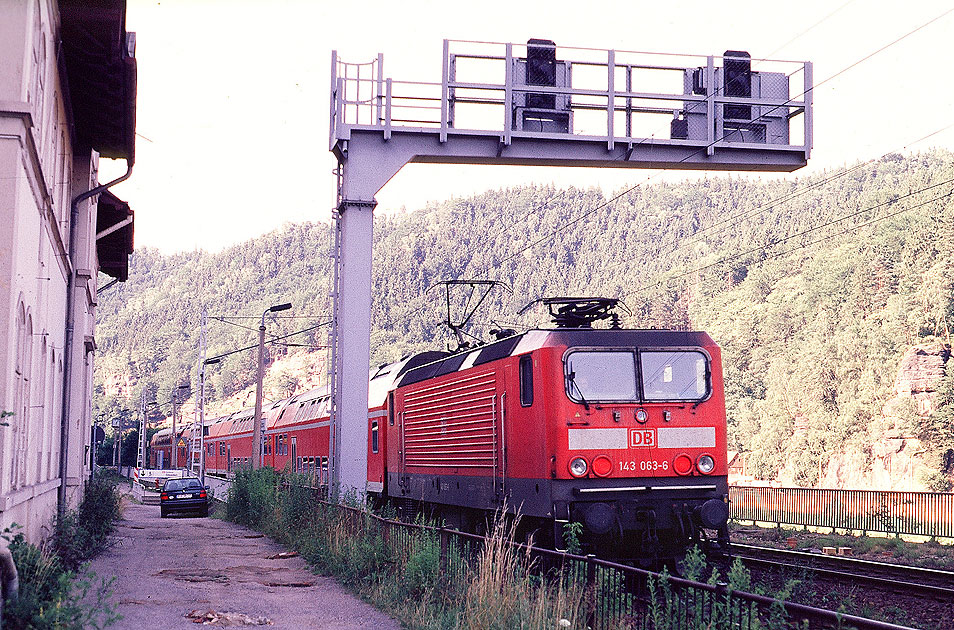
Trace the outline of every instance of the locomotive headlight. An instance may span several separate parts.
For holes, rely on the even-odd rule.
[[[646,423],[648,419],[648,414],[645,409],[640,408],[636,411],[635,416],[636,421],[640,423]]]
[[[710,474],[714,470],[715,466],[715,462],[713,456],[706,454],[704,454],[699,456],[697,460],[697,467],[700,472],[704,474]]]
[[[575,477],[583,477],[587,473],[588,467],[587,461],[581,457],[577,457],[570,461],[569,467],[570,473]]]

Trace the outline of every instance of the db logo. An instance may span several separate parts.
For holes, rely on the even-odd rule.
[[[630,431],[629,447],[633,448],[644,447],[651,447],[655,446],[655,429],[634,429]]]

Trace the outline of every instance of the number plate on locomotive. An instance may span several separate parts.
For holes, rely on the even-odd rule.
[[[655,429],[631,429],[629,436],[629,448],[652,447],[656,446],[656,434]]]

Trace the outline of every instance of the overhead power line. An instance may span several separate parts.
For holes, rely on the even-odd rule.
[[[954,177],[947,180],[909,192],[896,198],[851,213],[798,233],[774,240],[764,245],[746,250],[720,259],[714,262],[694,268],[637,289],[639,292],[665,284],[686,276],[700,272],[756,253],[845,221],[884,207],[892,205],[902,200],[938,187],[954,183]],[[851,227],[839,232],[765,258],[770,259],[802,249],[845,233],[857,230],[870,225],[951,196],[954,192],[953,188],[947,192],[926,201],[902,209],[898,211]]]
[[[330,325],[331,321],[326,321],[299,331],[294,332],[284,335],[270,338],[265,341],[266,344],[271,344],[293,336],[303,334],[324,326]],[[224,353],[207,358],[206,363],[215,359],[221,359],[234,354],[248,350],[258,348],[258,344],[255,344]]]
[[[209,319],[232,325],[233,326],[257,333],[258,331],[257,329],[234,322],[228,320],[224,318],[213,316],[209,316],[208,319]]]
[[[316,315],[291,315],[283,316],[270,314],[271,319],[314,319],[328,317],[324,314]],[[246,316],[210,315],[210,319],[224,320],[239,319],[250,319],[259,320],[260,316],[256,315]]]
[[[875,163],[891,154],[910,147],[953,127],[953,122],[913,141],[906,144],[898,149],[893,149],[879,156],[857,164],[816,182],[786,193],[779,197],[748,211],[730,216],[699,230],[679,246],[689,246],[714,234],[718,234],[736,225],[741,221],[753,215],[775,207],[800,196],[814,189],[846,176],[868,165]],[[731,224],[723,228],[710,233],[713,229],[727,223]]]
[[[849,0],[820,19],[785,42],[769,53],[765,55],[769,59],[778,52],[782,50],[792,43],[830,18],[853,2],[855,0]]]
[[[661,174],[657,173],[615,195],[607,201],[602,202],[564,223],[545,235],[490,265],[483,267],[481,273],[488,273],[520,255],[535,246],[545,242],[573,226],[592,214],[614,203]],[[871,53],[847,66],[801,93],[789,99],[783,104],[761,114],[760,118],[787,105],[877,55],[946,16],[954,10],[953,7]],[[850,4],[850,0],[792,39],[799,37]],[[717,143],[725,139],[725,135],[709,144],[686,156],[681,162],[686,161]],[[543,205],[523,214],[513,225],[544,208],[555,198],[551,198]],[[470,267],[470,260],[464,267],[461,273]],[[411,314],[409,313],[402,318],[408,322]],[[851,170],[844,172],[841,176],[847,175]],[[641,143],[649,140],[644,138]],[[716,96],[714,90],[712,96]],[[802,193],[792,194],[796,196]]]

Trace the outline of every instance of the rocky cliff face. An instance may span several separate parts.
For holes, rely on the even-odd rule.
[[[885,406],[886,411],[893,401],[909,399],[913,400],[918,414],[927,415],[935,411],[936,386],[944,375],[946,363],[951,356],[951,347],[944,344],[937,343],[921,346],[914,346],[907,351],[901,360],[895,384],[896,397]]]
[[[880,417],[874,419],[869,428],[868,446],[862,452],[846,450],[831,457],[820,482],[820,487],[835,488],[928,491],[921,480],[933,469],[924,463],[925,446],[918,438],[905,434],[906,416],[913,413],[925,416],[936,412],[936,388],[944,374],[945,366],[951,355],[951,347],[945,344],[935,343],[911,347],[901,359],[894,388],[895,396],[884,405]]]
[[[266,367],[266,374],[263,385],[263,397],[267,400],[279,400],[326,384],[327,379],[326,368],[326,359],[323,352],[298,352],[279,357]],[[235,393],[229,398],[207,403],[206,413],[211,416],[223,415],[254,405],[255,386],[251,385]]]

